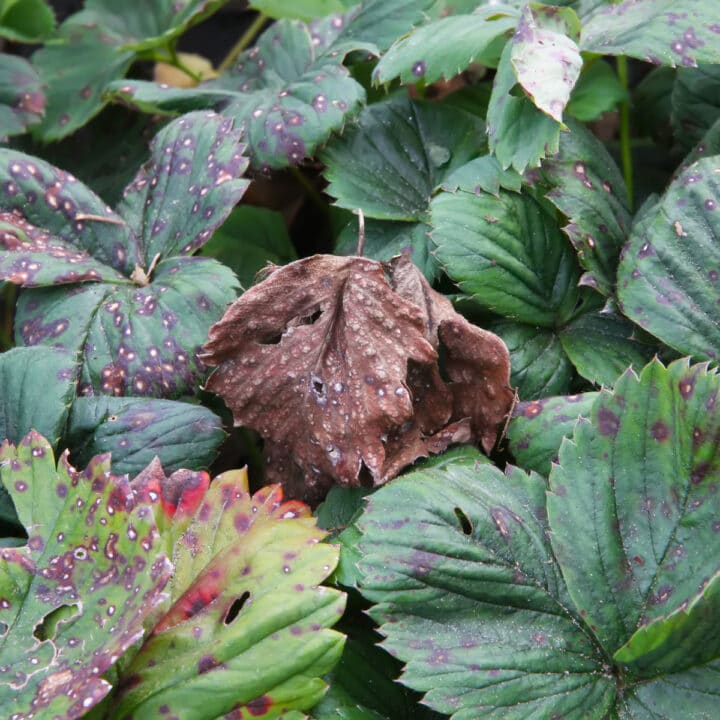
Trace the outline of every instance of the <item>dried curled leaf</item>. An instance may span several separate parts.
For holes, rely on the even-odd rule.
[[[254,428],[265,438],[269,477],[283,482],[292,495],[319,496],[334,482],[354,486],[367,479],[381,485],[419,457],[441,452],[453,443],[480,439],[487,450],[493,445],[498,423],[508,411],[511,400],[508,351],[500,339],[468,324],[453,311],[448,301],[432,290],[416,267],[403,257],[386,264],[358,257],[317,255],[272,271],[265,279],[242,296],[212,328],[203,361],[217,367],[206,387],[222,396],[232,410],[236,424]],[[449,384],[439,375],[438,354],[441,342],[446,352]]]

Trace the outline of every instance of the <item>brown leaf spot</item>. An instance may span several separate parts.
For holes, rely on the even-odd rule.
[[[619,429],[620,423],[619,418],[611,411],[606,408],[600,408],[597,415],[598,425],[598,430],[601,435],[607,436],[616,435]]]
[[[667,440],[670,434],[670,430],[667,424],[661,420],[657,420],[651,427],[651,434],[654,439],[660,442]]]

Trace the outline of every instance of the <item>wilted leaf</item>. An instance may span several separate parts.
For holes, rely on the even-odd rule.
[[[49,717],[80,718],[110,691],[110,685],[103,677],[123,653],[143,637],[143,622],[163,599],[162,591],[168,579],[170,565],[160,550],[156,527],[146,507],[136,504],[127,480],[109,475],[109,457],[96,456],[82,473],[71,468],[64,453],[56,469],[51,446],[33,431],[15,447],[6,442],[0,450],[0,479],[12,498],[21,521],[29,533],[26,546],[0,549],[0,709],[5,717],[28,717],[39,714]]]
[[[715,156],[702,159],[691,165],[674,180],[658,204],[635,223],[618,270],[618,294],[624,314],[639,325],[677,350],[700,359],[715,359],[720,353],[720,328],[717,323],[717,302],[720,297],[720,248],[717,239],[720,234],[720,159]]]
[[[193,353],[205,340],[209,326],[234,297],[235,278],[230,271],[211,259],[186,257],[208,240],[245,191],[249,181],[237,179],[246,166],[229,121],[213,114],[199,113],[186,116],[167,126],[154,140],[151,158],[128,187],[116,214],[78,180],[38,159],[8,150],[0,151],[0,181],[4,189],[0,219],[0,271],[3,278],[28,287],[58,285],[24,292],[18,303],[15,334],[20,345],[50,344],[80,353],[82,394],[127,394],[173,397],[193,393],[205,369]],[[69,289],[66,284],[93,280]]]
[[[34,68],[25,59],[7,54],[0,54],[0,140],[12,135],[23,133],[29,126],[39,122],[45,110],[45,98],[43,85]]]
[[[302,485],[292,492],[322,495],[333,481],[347,485],[359,484],[363,465],[375,484],[381,484],[417,458],[444,450],[450,443],[478,438],[487,449],[493,445],[498,424],[507,411],[512,395],[507,385],[509,370],[506,348],[496,336],[472,326],[454,312],[447,300],[432,290],[417,269],[404,258],[385,266],[369,259],[317,255],[278,269],[243,295],[211,330],[204,361],[217,367],[206,387],[222,396],[233,411],[236,424],[254,427],[265,439],[270,474],[291,486],[299,468]],[[437,347],[445,348],[445,369],[451,382],[447,385],[438,374]]]
[[[156,456],[168,471],[172,472],[180,468],[200,469],[208,467],[215,457],[217,450],[225,436],[220,418],[203,406],[168,400],[98,396],[77,398],[73,404],[65,442],[72,448],[73,460],[80,466],[95,454],[111,452],[113,472],[134,476],[146,467]]]
[[[319,542],[325,534],[316,528],[308,508],[297,502],[283,502],[280,487],[269,486],[250,496],[245,471],[231,471],[216,478],[201,501],[199,496],[208,482],[197,474],[184,478],[171,477],[165,496],[157,499],[158,511],[172,516],[170,528],[175,535],[177,522],[184,528],[175,545],[175,568],[165,612],[123,674],[109,717],[120,718],[172,715],[183,720],[213,720],[227,713],[230,717],[301,717],[293,711],[310,709],[321,697],[326,687],[320,677],[331,669],[342,652],[344,636],[328,629],[343,615],[344,594],[321,585],[337,561],[338,548]],[[151,493],[158,466],[138,482],[138,491]]]
[[[0,5],[0,36],[16,42],[31,43],[43,40],[51,33],[55,25],[55,18],[52,8],[43,0],[1,0]]]

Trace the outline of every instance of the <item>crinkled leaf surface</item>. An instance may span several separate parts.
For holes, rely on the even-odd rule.
[[[0,5],[0,36],[16,42],[30,43],[39,41],[45,38],[53,31],[55,24],[55,17],[52,9],[45,0],[1,0]]]
[[[128,187],[116,214],[75,178],[37,159],[9,150],[1,152],[0,181],[5,191],[0,219],[0,268],[3,278],[25,286],[58,285],[24,292],[19,300],[16,322],[17,342],[26,345],[49,344],[82,353],[81,393],[89,394],[174,396],[193,393],[205,370],[193,353],[205,340],[208,328],[234,296],[236,281],[231,272],[212,259],[187,257],[206,242],[244,192],[249,182],[236,178],[247,167],[229,121],[213,114],[195,113],[175,121],[157,135],[151,158]],[[83,280],[95,281],[65,287]]]
[[[720,353],[720,328],[717,323],[717,302],[720,297],[718,286],[720,279],[720,190],[720,158],[713,156],[696,161],[673,181],[658,204],[644,215],[641,222],[636,222],[623,254],[618,273],[618,295],[625,315],[673,348],[700,359],[715,359]]]
[[[586,271],[580,282],[596,289],[604,295],[610,295],[614,288],[619,256],[630,229],[631,220],[626,186],[618,167],[601,142],[581,124],[572,121],[568,123],[570,131],[562,135],[558,154],[544,161],[540,172],[543,184],[551,187],[546,196],[569,220],[563,229],[577,251],[579,262]]]
[[[36,71],[28,61],[22,58],[2,53],[0,57],[0,138],[22,133],[30,126],[39,122],[45,110],[45,97],[43,85]]]
[[[720,25],[715,7],[704,0],[625,0],[595,12],[584,26],[580,46],[582,50],[607,55],[625,55],[649,62],[674,66],[695,66],[701,63],[720,63]]]
[[[487,193],[474,194],[458,191],[458,193],[439,193],[431,202],[431,235],[439,261],[453,281],[478,304],[509,319],[545,327],[561,324],[569,318],[577,304],[579,271],[572,250],[560,233],[554,214],[530,196],[501,191],[497,197]]]
[[[166,45],[192,25],[208,16],[224,4],[226,0],[130,0],[119,3],[112,0],[87,0],[82,11],[71,16],[58,29],[58,42],[48,44],[33,54],[33,61],[48,89],[48,111],[37,133],[46,141],[66,136],[81,126],[100,111],[104,103],[103,91],[111,81],[122,77],[141,51]]]
[[[561,124],[537,108],[530,98],[521,90],[516,94],[512,91],[519,83],[512,64],[513,41],[509,41],[503,50],[495,77],[487,114],[487,126],[489,147],[503,168],[512,167],[522,174],[528,166],[539,166],[541,158],[558,153]]]
[[[68,423],[66,440],[73,453],[73,460],[82,465],[89,458],[98,453],[111,453],[113,473],[135,476],[155,458],[159,458],[165,468],[171,472],[181,468],[199,469],[209,466],[225,436],[220,418],[203,406],[168,400],[98,396],[77,398],[74,402]]]
[[[160,550],[156,527],[148,507],[136,504],[126,479],[111,477],[108,457],[96,456],[82,473],[69,466],[65,452],[56,469],[51,446],[33,431],[15,447],[6,442],[0,450],[0,479],[14,501],[20,520],[30,535],[25,546],[0,549],[0,706],[4,716],[27,717],[34,713],[49,717],[79,718],[109,693],[110,685],[102,676],[113,666],[117,659],[143,636],[143,621],[161,602],[171,566]]]
[[[404,257],[386,266],[366,258],[316,255],[276,270],[244,294],[211,330],[205,361],[218,366],[206,386],[221,395],[232,410],[236,424],[252,426],[266,439],[269,473],[289,483],[286,474],[299,467],[303,478],[296,493],[325,492],[333,481],[347,485],[357,485],[363,464],[376,484],[381,484],[419,457],[443,451],[450,443],[479,438],[488,451],[493,446],[497,427],[511,403],[507,349],[496,336],[471,325],[454,312],[448,300],[432,290],[418,270]],[[450,383],[443,382],[437,366],[437,351],[441,343],[445,351],[445,367]]]
[[[529,2],[524,9],[512,41],[510,59],[518,81],[537,107],[558,122],[562,122],[562,116],[578,77],[583,63],[577,44],[580,31],[580,22],[574,10]]]
[[[677,139],[686,147],[701,141],[702,137],[720,117],[720,65],[701,65],[695,68],[683,68],[677,71],[671,94],[671,120]]]
[[[426,693],[424,703],[457,719],[551,717],[604,719],[612,704],[615,691],[603,654],[572,611],[562,575],[550,549],[545,511],[545,482],[541,477],[510,468],[506,475],[493,466],[453,462],[438,469],[409,473],[374,494],[358,524],[363,533],[360,545],[363,595],[377,604],[369,611],[386,637],[384,647],[406,664],[401,680],[406,685]]]
[[[247,477],[244,471],[230,471],[215,479],[175,545],[175,568],[167,610],[125,672],[110,716],[114,718],[172,715],[187,720],[212,720],[226,713],[233,717],[301,717],[290,711],[310,709],[320,698],[326,688],[320,676],[332,669],[342,651],[344,636],[328,629],[343,615],[344,594],[320,585],[337,563],[338,548],[319,542],[325,534],[316,527],[307,507],[297,502],[282,502],[282,492],[278,486],[267,486],[252,496],[247,492]]]
[[[520,402],[516,405],[508,429],[508,436],[510,449],[517,463],[528,471],[535,471],[545,476],[549,474],[552,462],[557,462],[559,449],[563,437],[571,437],[579,416],[589,417],[592,408],[598,393],[590,392],[575,395],[548,397],[536,400]]]
[[[572,600],[602,645],[613,654],[644,626],[642,633],[654,632],[649,624],[680,610],[689,610],[717,570],[717,559],[720,555],[720,533],[716,497],[719,460],[715,439],[720,427],[716,404],[720,387],[717,375],[704,365],[690,366],[686,360],[676,361],[666,369],[656,360],[645,367],[639,377],[629,371],[617,382],[613,392],[603,391],[595,401],[590,420],[581,420],[575,428],[572,441],[565,440],[560,447],[559,462],[551,471],[548,507],[554,553],[562,567]],[[653,657],[651,662],[665,672],[686,670],[685,658],[670,647],[666,649],[675,659]],[[633,657],[634,671],[642,670],[644,653],[623,651],[616,659]],[[720,640],[708,624],[706,640],[720,654]],[[709,623],[707,616],[699,611],[698,624]]]
[[[77,371],[75,359],[72,353],[49,347],[34,348],[14,348],[0,355],[0,437],[17,444],[31,429],[45,436],[53,446],[57,443],[64,429],[77,384]]]
[[[503,44],[517,23],[517,15],[510,7],[479,7],[475,13],[468,15],[453,15],[435,20],[417,29],[396,41],[381,59],[373,73],[374,82],[386,83],[399,76],[403,83],[415,83],[421,80],[431,83],[442,78],[449,80],[463,71],[473,62],[493,66],[497,65]]]
[[[215,79],[204,82],[195,88],[183,90],[144,81],[128,81],[112,84],[111,91],[116,99],[149,112],[182,112],[199,107],[215,107],[228,117],[235,118],[237,128],[242,130],[255,167],[281,167],[297,164],[310,154],[336,130],[341,128],[347,115],[355,111],[365,99],[365,91],[349,74],[342,64],[344,54],[320,48],[320,41],[315,43],[309,27],[301,22],[283,20],[274,24],[262,34],[255,47],[241,54],[233,67]],[[343,17],[335,16],[342,25]]]

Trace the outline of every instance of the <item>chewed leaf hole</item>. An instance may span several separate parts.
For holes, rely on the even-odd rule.
[[[460,524],[460,526],[464,534],[468,536],[472,534],[473,528],[471,521],[462,509],[458,507],[454,507],[454,512]]]
[[[319,319],[322,314],[322,310],[319,308],[314,311],[311,315],[307,316],[300,321],[300,325],[310,325],[315,323]]]
[[[318,376],[314,375],[311,378],[311,383],[312,389],[315,395],[320,399],[324,398],[325,394],[325,384]]]
[[[282,337],[282,334],[274,334],[259,339],[258,342],[263,345],[274,345],[279,344]]]
[[[229,625],[235,620],[239,613],[250,597],[250,593],[246,591],[239,597],[234,600],[227,612],[224,621],[224,625]]]
[[[6,635],[8,631],[9,627],[8,623],[0,622],[0,637],[2,637]]]
[[[54,640],[57,634],[58,626],[63,623],[69,622],[78,616],[80,612],[80,607],[76,604],[69,605],[64,604],[48,613],[35,627],[33,631],[33,635],[38,641]]]

